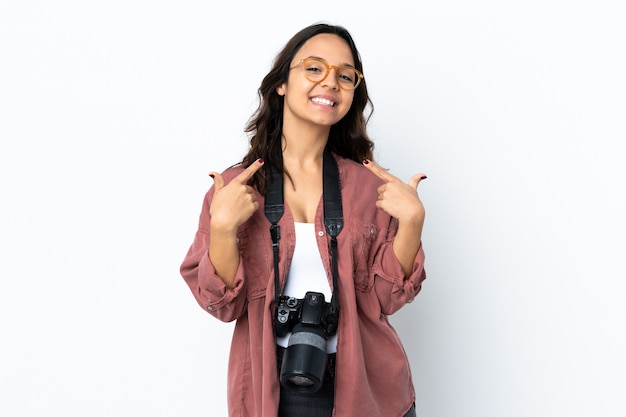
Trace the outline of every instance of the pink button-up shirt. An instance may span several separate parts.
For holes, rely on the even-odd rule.
[[[419,250],[410,276],[406,277],[393,251],[392,244],[398,225],[397,221],[375,206],[380,179],[358,163],[336,156],[339,168],[345,226],[338,237],[339,300],[340,312],[338,331],[334,417],[402,417],[416,400],[408,359],[398,336],[386,317],[395,312],[417,295],[425,278],[423,249]],[[273,330],[274,308],[274,275],[269,222],[264,214],[262,195],[257,196],[262,206],[238,231],[240,261],[233,289],[228,289],[216,274],[208,256],[210,215],[209,210],[214,189],[210,188],[205,197],[195,238],[180,268],[181,273],[201,307],[220,320],[227,322],[236,320],[233,336],[228,371],[228,404],[230,417],[277,417],[280,390],[276,358],[276,338]],[[293,216],[286,204],[285,213],[279,223],[281,228],[279,273],[283,289],[295,247],[295,230]],[[318,248],[331,286],[332,280],[329,250],[329,240],[323,224],[323,203],[321,199],[316,212],[315,224]],[[226,183],[241,172],[241,167],[227,169],[223,174]]]

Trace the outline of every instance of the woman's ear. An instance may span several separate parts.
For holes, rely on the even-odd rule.
[[[285,95],[285,85],[284,83],[282,84],[276,88],[276,91],[278,95],[283,96]]]

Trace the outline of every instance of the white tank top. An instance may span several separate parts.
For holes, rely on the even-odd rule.
[[[332,297],[332,291],[322,261],[317,244],[314,223],[303,223],[295,222],[295,229],[296,241],[294,253],[283,294],[284,295],[301,299],[305,296],[306,292],[311,291],[318,292],[324,294],[325,302],[330,302]],[[328,337],[326,349],[327,353],[332,353],[336,352],[337,334]],[[291,333],[285,336],[277,338],[277,344],[283,347],[287,347]]]

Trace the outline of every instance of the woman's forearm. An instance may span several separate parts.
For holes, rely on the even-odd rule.
[[[423,225],[423,221],[416,221],[414,222],[400,222],[397,233],[394,239],[393,248],[395,254],[401,265],[406,277],[410,276],[413,271],[414,262],[421,245],[421,237]]]
[[[208,253],[209,258],[214,267],[215,271],[229,289],[233,289],[234,280],[239,264],[240,258],[237,243],[237,238],[236,233],[219,231],[211,228],[211,238]]]

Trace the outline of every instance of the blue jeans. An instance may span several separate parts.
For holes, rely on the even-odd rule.
[[[278,417],[332,417],[332,413],[334,405],[334,376],[335,372],[334,361],[334,356],[329,357],[329,366],[325,374],[322,387],[316,393],[302,393],[280,386],[280,400]],[[280,371],[284,349],[278,346],[277,351],[278,370]],[[404,417],[416,417],[415,405],[406,413]]]

